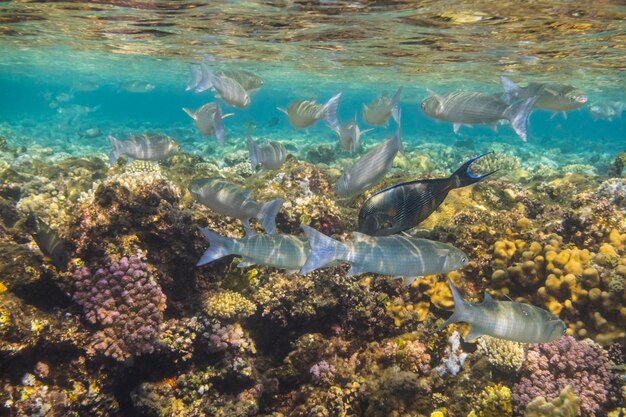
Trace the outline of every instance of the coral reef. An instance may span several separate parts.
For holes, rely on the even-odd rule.
[[[543,396],[535,397],[527,406],[524,413],[524,417],[575,417],[579,415],[580,409],[580,400],[574,393],[570,384],[560,392],[558,397],[548,403]]]
[[[495,338],[488,336],[483,336],[478,339],[478,346],[481,352],[487,356],[489,363],[499,370],[506,373],[516,372],[520,370],[525,358],[525,350],[521,343]]]
[[[86,266],[79,269],[74,273],[74,285],[76,289],[73,296],[74,300],[83,307],[86,319],[93,324],[97,323],[103,328],[94,335],[93,346],[94,350],[117,360],[124,360],[131,356],[152,352],[166,305],[166,298],[151,274],[147,271],[146,266],[137,256],[124,258],[105,269],[101,268],[92,273]]]
[[[511,393],[508,387],[500,385],[486,386],[473,403],[473,409],[466,417],[511,417],[513,413],[511,402]]]
[[[542,396],[547,401],[551,401],[558,397],[563,389],[571,385],[574,393],[580,398],[582,415],[586,417],[600,416],[599,412],[607,400],[608,390],[610,379],[610,371],[606,352],[598,345],[590,341],[577,341],[570,336],[565,336],[555,342],[533,345],[528,348],[526,359],[522,371],[523,375],[513,388],[512,400],[517,412],[522,413],[528,404],[537,397]]]

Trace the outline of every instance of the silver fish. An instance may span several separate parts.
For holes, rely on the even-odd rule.
[[[181,109],[192,118],[197,129],[204,135],[208,135],[215,134],[219,144],[224,146],[225,140],[225,130],[223,120],[225,118],[233,115],[232,113],[224,115],[218,103],[208,103],[198,108],[195,112],[187,108]]]
[[[338,136],[340,144],[344,150],[348,151],[353,154],[359,147],[361,134],[362,135],[374,129],[366,129],[361,131],[357,123],[355,115],[354,121],[349,122],[342,125],[335,131]]]
[[[479,304],[472,304],[465,301],[450,281],[450,286],[454,300],[455,310],[451,317],[438,328],[441,329],[452,323],[465,322],[471,325],[471,330],[465,340],[470,342],[483,335],[487,335],[497,338],[526,343],[543,343],[553,341],[563,336],[567,328],[564,322],[550,312],[532,305],[510,301],[495,301],[489,294],[485,292],[484,301]]]
[[[236,184],[217,178],[204,178],[193,181],[189,186],[189,190],[196,200],[220,214],[240,219],[243,223],[246,235],[250,235],[254,234],[250,226],[250,219],[254,217],[261,221],[264,229],[267,233],[274,234],[276,231],[275,218],[282,205],[285,200],[277,199],[264,203],[259,203],[252,198],[252,192]]]
[[[237,70],[230,69],[226,70],[222,70],[217,72],[218,75],[222,75],[230,78],[238,82],[248,93],[248,94],[252,94],[259,90],[263,86],[264,82],[262,78],[253,73],[249,71],[243,70]]]
[[[225,75],[211,72],[205,64],[201,62],[202,76],[201,82],[195,87],[195,92],[201,92],[210,89],[214,89],[219,97],[221,97],[225,102],[234,107],[243,108],[247,107],[250,103],[250,97],[248,93],[240,83],[233,79]]]
[[[34,223],[35,231],[33,237],[38,247],[45,256],[51,259],[52,264],[60,271],[66,271],[68,263],[69,257],[62,241],[56,232],[40,219],[32,213],[29,216],[29,221]]]
[[[101,136],[102,134],[101,130],[98,128],[89,128],[79,133],[79,136],[82,137],[91,138],[95,138]]]
[[[394,234],[414,227],[427,218],[438,208],[452,189],[463,187],[479,182],[496,171],[479,176],[472,175],[469,171],[470,165],[476,160],[488,154],[483,154],[470,159],[463,164],[448,178],[418,180],[397,184],[379,191],[366,200],[361,207],[358,218],[359,232],[374,236],[384,236]]]
[[[247,137],[247,144],[251,161],[251,166],[253,171],[256,171],[260,163],[262,170],[272,170],[279,169],[285,161],[288,153],[285,147],[282,143],[273,141],[266,141],[260,145],[255,142],[251,137]]]
[[[147,93],[152,91],[156,88],[155,85],[148,82],[140,81],[133,81],[131,82],[125,82],[120,84],[119,87],[123,90],[127,92],[134,93]]]
[[[301,225],[309,241],[311,252],[300,272],[303,275],[315,270],[339,261],[345,261],[352,265],[347,275],[355,275],[368,272],[405,278],[405,282],[410,283],[415,277],[436,274],[442,274],[462,268],[466,265],[468,258],[464,252],[448,244],[429,240],[402,236],[376,237],[369,236],[353,231],[353,241],[345,244],[329,237],[306,225]]]
[[[342,93],[338,93],[330,99],[325,105],[318,104],[313,100],[297,100],[290,103],[287,109],[277,108],[280,111],[286,114],[291,125],[296,128],[306,128],[319,120],[324,119],[329,126],[335,130],[338,128],[339,124],[337,117],[337,112],[339,101]]]
[[[359,194],[365,191],[383,179],[387,172],[391,169],[392,163],[399,151],[404,154],[404,150],[399,129],[395,136],[374,147],[349,168],[345,168],[343,173],[337,182],[335,189],[337,195],[341,197],[351,197]]]
[[[186,91],[195,90],[202,81],[202,68],[200,64],[188,64],[189,69],[191,78],[186,87]]]
[[[421,103],[421,109],[428,115],[436,119],[452,122],[454,126],[454,132],[457,133],[461,125],[488,124],[495,130],[497,122],[503,119],[507,119],[518,136],[525,142],[527,138],[527,121],[537,97],[528,98],[520,103],[508,104],[493,95],[476,92],[467,92],[463,91],[453,92],[441,95],[429,90],[430,96]]]
[[[615,118],[620,119],[624,110],[626,106],[623,102],[608,101],[606,102],[599,102],[591,104],[588,109],[593,119],[596,120],[600,119],[603,120],[611,121]]]
[[[363,119],[370,125],[386,125],[390,116],[399,124],[399,104],[402,87],[400,87],[391,99],[386,94],[380,97],[368,105],[363,105]]]
[[[111,135],[107,136],[112,149],[109,155],[109,161],[112,166],[122,154],[132,159],[155,161],[166,159],[180,151],[180,145],[170,137],[159,133],[145,133],[143,134],[129,134],[127,140],[123,141],[117,139]]]
[[[533,97],[538,97],[534,104],[534,108],[537,108],[562,112],[566,118],[566,111],[579,108],[587,102],[587,96],[579,90],[570,85],[551,83],[531,83],[524,87],[521,87],[505,76],[501,76],[501,83],[505,93],[505,101],[510,104],[516,100],[526,100]]]
[[[198,262],[198,266],[206,264],[229,255],[243,256],[243,261],[237,265],[243,267],[255,264],[270,266],[286,270],[290,273],[297,272],[304,264],[309,253],[309,246],[307,242],[295,236],[287,235],[248,235],[241,239],[237,240],[220,235],[206,228],[200,229],[211,245],[204,253]]]

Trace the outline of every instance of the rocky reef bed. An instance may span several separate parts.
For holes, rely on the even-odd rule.
[[[241,222],[218,215],[195,202],[185,187],[194,178],[219,175],[250,188],[260,200],[281,197],[286,201],[276,221],[280,232],[298,234],[300,222],[343,240],[356,228],[356,214],[364,196],[350,202],[335,199],[332,186],[339,174],[337,167],[290,159],[279,171],[252,174],[246,161],[234,160],[225,168],[195,156],[180,154],[159,165],[136,162],[108,167],[101,158],[68,158],[52,163],[41,157],[16,158],[17,152],[4,145],[0,151],[0,391],[0,416],[132,416],[315,417],[346,416],[460,417],[551,416],[618,417],[626,400],[626,212],[626,180],[618,176],[591,176],[587,166],[549,167],[526,171],[514,156],[498,153],[483,160],[477,170],[503,169],[497,177],[472,187],[453,191],[439,210],[413,233],[453,244],[469,254],[471,261],[465,269],[442,276],[423,276],[409,286],[394,278],[369,275],[347,277],[344,265],[323,269],[303,277],[260,266],[238,268],[233,256],[199,268],[194,266],[208,244],[197,229],[206,226],[232,238],[242,236]],[[476,302],[486,289],[496,298],[507,297],[544,307],[568,323],[567,336],[552,344],[528,345],[483,338],[476,344],[463,343],[460,337],[468,330],[461,324],[436,332],[453,305],[446,279],[450,279]],[[413,152],[398,160],[385,185],[420,176],[437,176],[469,155],[457,155],[443,148],[430,148],[429,153]],[[37,249],[27,217],[31,211],[52,226],[65,241],[71,258],[67,272],[58,271]],[[307,150],[314,161],[316,150]]]

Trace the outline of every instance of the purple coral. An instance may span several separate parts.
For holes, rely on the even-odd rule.
[[[538,396],[542,396],[548,401],[555,399],[566,386],[571,385],[575,394],[580,396],[582,415],[586,417],[596,416],[602,405],[606,402],[610,380],[610,372],[606,353],[599,345],[585,341],[576,341],[572,336],[565,336],[555,342],[533,345],[528,349],[521,379],[513,388],[512,398],[516,411],[522,414],[526,406],[530,401]]]
[[[216,321],[213,321],[207,325],[207,331],[202,335],[208,343],[208,347],[211,352],[218,352],[233,349],[246,349],[250,348],[250,342],[245,336],[243,330],[239,324],[231,325],[232,324],[224,325]]]
[[[88,321],[94,324],[98,323],[104,328],[95,334],[93,346],[95,350],[118,360],[123,360],[133,355],[152,352],[166,305],[166,298],[161,289],[147,270],[145,264],[137,257],[123,258],[106,269],[99,269],[93,274],[86,266],[74,272],[75,293],[73,299],[82,306]]]

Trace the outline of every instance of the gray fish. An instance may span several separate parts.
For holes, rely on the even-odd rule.
[[[29,221],[34,223],[35,229],[33,237],[38,247],[45,256],[51,259],[52,264],[60,271],[66,271],[69,258],[68,254],[64,246],[63,242],[55,231],[51,229],[48,225],[31,213],[29,216]]]
[[[224,115],[218,103],[208,103],[198,108],[195,112],[187,108],[181,109],[192,118],[197,129],[204,135],[208,135],[215,134],[219,144],[224,146],[225,140],[225,129],[223,119],[233,115],[233,113],[227,114]]]
[[[329,126],[335,130],[338,128],[339,124],[337,117],[337,112],[339,101],[342,93],[338,93],[330,99],[325,105],[318,104],[313,100],[297,100],[290,103],[287,109],[277,108],[280,111],[286,114],[291,125],[296,128],[306,128],[319,120],[324,119]]]
[[[217,72],[218,76],[221,75],[228,77],[238,82],[248,93],[248,94],[252,94],[259,90],[263,86],[264,82],[262,78],[253,73],[249,71],[243,70],[235,70],[230,69],[226,70],[222,70]]]
[[[253,172],[257,169],[260,163],[262,170],[272,170],[279,169],[285,161],[288,153],[285,147],[282,143],[273,141],[266,141],[260,145],[255,142],[251,137],[247,137],[247,144],[251,161],[251,165]]]
[[[380,97],[368,105],[363,105],[363,119],[370,125],[386,125],[390,116],[399,124],[400,117],[399,116],[399,104],[402,87],[400,87],[391,99],[386,94]]]
[[[335,189],[337,195],[341,197],[351,197],[359,194],[365,191],[383,179],[387,172],[391,169],[392,163],[399,151],[404,154],[404,150],[399,129],[395,136],[374,147],[349,168],[345,168],[343,173],[337,182]]]
[[[354,121],[349,122],[342,125],[335,131],[338,136],[341,145],[343,149],[353,154],[359,147],[361,134],[362,135],[374,129],[368,129],[361,131],[357,123],[355,115]]]
[[[429,240],[402,236],[375,237],[353,232],[353,242],[343,243],[329,237],[306,225],[301,225],[309,241],[311,252],[300,272],[303,275],[315,270],[339,261],[345,261],[352,265],[347,275],[355,275],[368,272],[405,278],[405,282],[410,283],[415,277],[436,274],[442,274],[462,268],[467,263],[468,259],[464,252],[448,244]]]
[[[200,64],[187,64],[190,71],[190,80],[186,87],[186,91],[195,90],[202,81],[202,68]]]
[[[101,136],[102,134],[101,130],[98,128],[89,128],[79,133],[79,137],[94,138]]]
[[[259,203],[252,198],[252,192],[236,184],[217,178],[203,178],[193,181],[189,186],[189,190],[196,200],[220,214],[240,219],[243,223],[246,235],[250,235],[254,234],[249,222],[252,217],[257,218],[262,224],[265,231],[270,234],[276,233],[275,217],[282,206],[284,200],[280,199],[276,199],[265,203]]]
[[[384,236],[394,234],[414,227],[427,218],[438,208],[452,189],[463,187],[479,182],[496,171],[479,176],[472,175],[469,171],[470,165],[476,160],[488,154],[483,154],[470,159],[463,164],[448,178],[418,180],[397,184],[379,191],[366,200],[360,210],[358,218],[360,232],[374,236]]]
[[[533,97],[538,97],[534,104],[534,108],[537,108],[562,112],[565,118],[567,111],[579,108],[587,102],[587,96],[579,90],[570,85],[551,83],[531,83],[524,87],[518,85],[505,76],[501,76],[501,83],[505,93],[505,101],[510,104],[516,100],[526,100]]]
[[[621,118],[625,107],[626,107],[623,102],[607,101],[609,102],[600,102],[591,104],[588,109],[593,119],[596,120],[600,119],[603,120],[611,121],[615,118],[617,119]]]
[[[225,102],[234,107],[243,108],[247,107],[250,103],[250,98],[249,94],[239,82],[225,75],[214,73],[208,69],[208,67],[203,63],[200,64],[202,71],[202,77],[201,82],[195,87],[195,92],[201,92],[210,89],[214,89],[218,96],[222,98]]]
[[[129,134],[127,140],[123,141],[117,139],[113,136],[109,134],[108,139],[112,149],[109,155],[109,161],[112,166],[121,155],[126,155],[130,160],[133,159],[155,161],[166,159],[180,151],[180,145],[170,137],[159,133],[145,133],[143,134]]]
[[[131,82],[125,82],[120,84],[119,87],[123,90],[127,92],[134,93],[147,93],[153,91],[156,87],[152,84],[147,82],[141,81],[133,81]]]
[[[199,229],[211,244],[198,262],[198,266],[206,264],[229,255],[243,256],[243,261],[237,265],[243,267],[255,264],[270,266],[286,270],[290,273],[297,272],[304,264],[310,251],[308,242],[295,236],[287,235],[248,235],[241,239],[237,240],[220,235],[206,228]]]
[[[511,301],[495,301],[489,294],[485,292],[484,301],[479,304],[472,304],[465,301],[450,281],[450,286],[454,300],[455,310],[451,317],[438,328],[441,329],[452,323],[465,322],[471,325],[471,330],[465,340],[470,342],[483,335],[487,335],[497,338],[525,343],[543,343],[555,340],[563,336],[567,328],[564,322],[550,312],[533,305]]]
[[[436,119],[452,122],[454,126],[454,132],[457,133],[461,125],[488,124],[495,130],[498,120],[507,119],[518,136],[525,142],[527,138],[527,121],[537,97],[529,98],[519,103],[509,105],[496,96],[477,92],[467,92],[463,91],[453,92],[441,95],[429,90],[430,96],[421,103],[421,109],[428,115]]]

